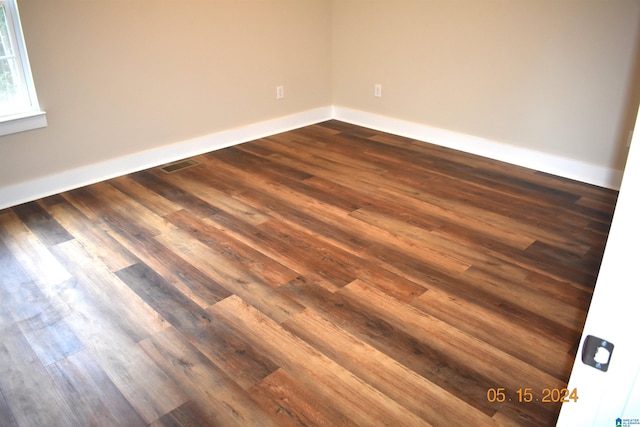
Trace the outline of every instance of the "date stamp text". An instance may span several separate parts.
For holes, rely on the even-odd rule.
[[[535,390],[530,387],[519,388],[513,392],[508,391],[505,387],[492,387],[487,389],[487,402],[492,403],[512,402],[525,403],[537,402],[546,403],[561,403],[577,402],[579,397],[577,389],[570,390],[566,388],[544,388],[541,390]]]

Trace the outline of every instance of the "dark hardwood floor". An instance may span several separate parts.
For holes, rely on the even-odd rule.
[[[542,402],[543,390],[565,388],[602,256],[617,193],[455,151],[335,121],[330,121],[192,158],[200,164],[168,174],[158,167],[0,211],[0,425],[5,426],[90,426],[323,425],[552,426],[561,404]],[[532,402],[518,402],[517,389],[530,389]]]

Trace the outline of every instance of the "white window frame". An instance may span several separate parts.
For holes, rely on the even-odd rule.
[[[19,14],[16,0],[0,0],[0,6],[4,6],[5,14],[7,22],[7,29],[15,58],[22,85],[28,94],[29,101],[29,105],[22,109],[8,114],[0,115],[0,136],[33,129],[41,128],[47,126],[46,113],[40,109],[36,93],[21,26]]]

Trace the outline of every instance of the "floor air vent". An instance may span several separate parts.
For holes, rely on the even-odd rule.
[[[167,173],[173,173],[184,169],[190,167],[200,164],[197,161],[193,160],[186,160],[184,161],[179,161],[181,162],[174,163],[161,167],[162,170]]]

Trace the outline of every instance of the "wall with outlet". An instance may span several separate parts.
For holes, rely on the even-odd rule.
[[[391,119],[450,132],[444,137],[470,135],[465,144],[494,140],[479,153],[491,157],[496,146],[520,149],[524,154],[549,153],[536,164],[568,158],[609,172],[623,170],[629,137],[640,97],[640,3],[636,0],[420,0],[222,0],[170,2],[139,0],[122,2],[29,0],[19,2],[26,42],[40,103],[47,114],[47,128],[0,137],[0,208],[25,197],[36,196],[167,161],[266,134],[339,116],[340,109],[364,112],[372,125]]]
[[[402,0],[334,0],[333,13],[333,105],[426,125],[618,170],[623,170],[629,130],[633,125],[639,98],[640,67],[635,63],[639,44],[640,2],[633,0],[543,0],[521,1],[436,0],[424,1]],[[378,84],[385,88],[381,99],[374,94]]]
[[[64,1],[31,0],[18,2],[40,105],[47,112],[48,128],[1,137],[0,142],[0,187],[22,182],[214,133],[330,105],[331,101],[330,63],[331,5],[329,0],[300,0],[236,1],[220,0],[171,2],[142,0],[112,1],[68,0]],[[278,102],[274,90],[279,85],[285,85],[286,97]]]

